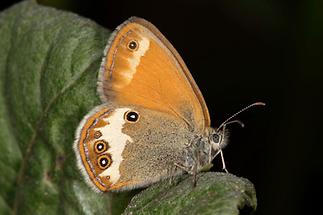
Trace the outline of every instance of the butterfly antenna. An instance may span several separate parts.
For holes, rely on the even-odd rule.
[[[241,113],[249,109],[254,106],[265,106],[265,103],[261,102],[256,102],[240,110],[228,118],[218,127],[217,131],[218,131],[223,127],[228,124],[235,123],[239,123],[243,128],[244,126],[244,124],[239,120],[237,120],[229,121]]]

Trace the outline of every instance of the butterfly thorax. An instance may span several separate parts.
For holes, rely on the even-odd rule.
[[[210,167],[213,160],[226,145],[227,143],[227,134],[222,131],[219,131],[210,127],[211,128],[207,128],[205,133],[201,135],[200,134],[196,134],[184,152],[185,156],[185,164],[182,166],[185,171],[192,174],[200,171],[206,168]]]

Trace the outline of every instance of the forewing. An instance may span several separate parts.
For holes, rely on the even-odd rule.
[[[116,30],[110,40],[109,45],[106,50],[106,55],[102,64],[99,80],[99,92],[103,101],[115,101],[120,104],[125,105],[139,105],[146,108],[172,114],[184,120],[190,127],[202,131],[210,125],[209,113],[202,95],[185,64],[182,59],[174,48],[156,28],[151,23],[139,18],[131,18],[120,26]],[[134,51],[129,48],[129,44],[134,41],[139,45]]]

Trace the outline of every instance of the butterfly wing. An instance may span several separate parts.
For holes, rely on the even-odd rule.
[[[184,163],[186,156],[184,152],[186,147],[193,135],[186,127],[184,122],[173,115],[137,106],[121,106],[111,103],[101,105],[96,107],[84,117],[77,130],[74,145],[74,149],[77,159],[78,166],[87,182],[94,190],[104,192],[113,191],[128,190],[137,187],[142,187],[158,181],[171,175],[180,173],[181,169],[175,172],[174,163]],[[136,112],[138,117],[134,120],[126,115]]]
[[[111,37],[108,47],[106,48],[105,55],[101,68],[99,80],[99,92],[103,101],[115,101],[120,104],[125,105],[139,105],[146,108],[172,114],[182,119],[193,129],[204,131],[204,128],[210,126],[210,122],[208,110],[202,95],[184,62],[178,53],[162,34],[151,23],[139,18],[133,17],[118,27]]]

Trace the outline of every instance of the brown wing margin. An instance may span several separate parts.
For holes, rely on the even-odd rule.
[[[210,125],[210,121],[209,112],[202,94],[194,80],[185,63],[179,54],[173,46],[164,36],[153,24],[149,22],[144,19],[136,17],[130,17],[128,21],[130,22],[137,23],[145,27],[154,33],[156,37],[162,41],[163,43],[169,50],[174,56],[177,61],[184,72],[185,76],[189,82],[194,92],[197,97],[203,111],[203,113],[205,121],[205,126],[209,127]]]

